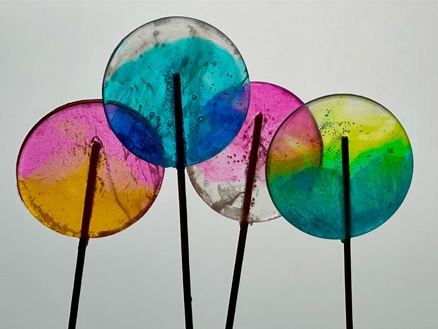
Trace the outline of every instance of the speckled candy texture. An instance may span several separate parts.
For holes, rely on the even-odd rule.
[[[18,188],[22,200],[33,216],[46,226],[59,233],[75,237],[81,237],[82,219],[92,144],[93,139],[100,140],[102,145],[98,161],[96,186],[88,235],[93,238],[114,234],[126,228],[141,218],[153,203],[160,189],[165,169],[148,163],[131,154],[118,140],[108,125],[101,100],[90,100],[68,104],[53,111],[37,123],[24,140],[18,158],[16,171]]]
[[[314,236],[330,239],[346,239],[344,207],[342,165],[341,136],[347,136],[349,140],[351,216],[351,237],[367,233],[378,227],[391,217],[403,201],[408,191],[413,173],[413,154],[407,134],[395,117],[384,107],[370,99],[353,95],[331,95],[314,100],[302,106],[284,121],[275,135],[269,148],[266,173],[268,186],[272,199],[279,211],[292,225],[305,232]]]

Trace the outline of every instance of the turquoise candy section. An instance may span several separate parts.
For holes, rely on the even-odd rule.
[[[282,176],[271,179],[270,184],[270,192],[275,205],[284,218],[298,229],[313,236],[329,239],[342,239],[346,238],[345,229],[343,187],[343,178],[339,171],[320,167],[311,167],[286,177]],[[376,229],[392,216],[404,199],[410,187],[413,157],[410,150],[402,157],[387,158],[383,156],[377,156],[374,160],[369,162],[359,171],[351,177],[350,185],[351,211],[351,237],[362,235]]]
[[[154,164],[166,167],[176,167],[176,151],[173,82],[173,75],[179,72],[181,79],[184,136],[186,156],[184,165],[189,166],[206,160],[214,156],[225,148],[237,134],[245,119],[249,101],[249,80],[245,65],[241,57],[236,58],[224,48],[209,40],[197,37],[189,37],[166,43],[159,43],[140,54],[134,59],[127,60],[119,65],[103,84],[103,98],[108,121],[115,134],[130,151],[139,157]]]
[[[266,176],[269,192],[275,205],[284,218],[298,229],[313,236],[330,239],[344,239],[348,236],[355,237],[372,231],[388,220],[396,211],[402,203],[409,189],[413,173],[413,155],[408,136],[399,122],[386,108],[371,100],[357,95],[331,95],[314,100],[304,105],[289,116],[276,132],[268,151]],[[343,183],[341,139],[344,135],[349,139],[350,198],[351,224],[349,235],[346,231],[344,208],[344,188]]]

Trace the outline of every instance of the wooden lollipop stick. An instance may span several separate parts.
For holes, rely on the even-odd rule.
[[[86,248],[88,243],[88,234],[94,199],[99,153],[101,146],[100,140],[99,142],[97,138],[92,140],[92,147],[86,189],[83,214],[81,228],[81,237],[79,241],[74,283],[72,296],[69,323],[68,329],[75,329],[76,325],[79,301],[84,264]]]
[[[344,246],[344,266],[345,288],[346,323],[346,329],[353,329],[352,293],[351,263],[351,221],[350,198],[350,181],[349,156],[348,137],[344,136],[342,138],[342,165],[343,177],[344,199],[344,208],[346,236],[345,240],[343,240]]]
[[[255,118],[253,136],[249,159],[244,196],[244,200],[242,210],[242,216],[240,222],[240,229],[238,245],[236,253],[235,265],[234,270],[229,302],[228,311],[226,322],[226,329],[232,329],[233,327],[238,294],[242,266],[245,248],[248,225],[248,219],[252,196],[252,192],[255,176],[258,152],[260,142],[263,119],[263,114],[259,113]]]
[[[177,156],[177,169],[178,185],[179,201],[180,223],[181,248],[182,262],[183,287],[185,314],[186,329],[193,329],[192,303],[190,276],[189,253],[188,228],[187,219],[187,206],[185,182],[185,152],[184,141],[183,118],[181,96],[181,83],[179,74],[174,74],[173,77],[174,97],[175,119],[176,146]]]

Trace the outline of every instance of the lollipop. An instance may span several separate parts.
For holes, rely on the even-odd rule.
[[[266,177],[269,191],[275,205],[286,220],[299,229],[313,236],[330,239],[341,239],[344,243],[345,273],[346,281],[347,328],[352,328],[350,238],[369,232],[383,224],[398,208],[406,196],[412,178],[413,166],[413,157],[410,142],[404,129],[394,116],[384,107],[369,99],[353,95],[331,95],[314,100],[302,106],[285,120],[276,133],[270,145],[267,158]]]
[[[106,120],[101,100],[87,100],[68,104],[56,109],[44,117],[34,126],[25,139],[20,150],[17,163],[17,183],[20,196],[26,206],[35,218],[54,231],[66,235],[80,238],[69,324],[69,328],[75,328],[85,253],[88,239],[102,237],[117,233],[130,226],[143,216],[157,197],[163,178],[164,168],[143,161],[132,154],[120,143],[109,127]]]
[[[244,122],[249,102],[249,77],[242,57],[232,42],[221,32],[212,26],[198,20],[182,17],[169,17],[150,22],[138,28],[123,39],[111,56],[105,72],[103,86],[103,97],[107,116],[112,129],[125,146],[138,156],[152,163],[166,167],[178,167],[177,145],[174,91],[181,96],[183,123],[183,135],[185,156],[183,164],[187,166],[207,160],[221,151],[231,142]],[[179,74],[182,90],[176,90],[173,79]]]
[[[210,160],[188,167],[188,172],[191,182],[202,199],[212,208],[219,213],[229,218],[239,221],[240,225],[239,239],[227,318],[226,328],[232,328],[233,324],[242,264],[247,233],[248,223],[261,222],[273,219],[280,215],[272,202],[267,189],[265,177],[265,160],[270,141],[283,120],[298,107],[303,104],[298,98],[288,91],[278,86],[264,82],[251,82],[251,99],[247,117],[239,133],[229,146]]]
[[[249,78],[243,59],[234,44],[221,32],[208,24],[191,18],[179,17],[171,17],[157,20],[139,27],[122,40],[111,56],[105,72],[103,84],[103,99],[108,122],[119,139],[129,150],[146,161],[166,167],[177,167],[178,180],[184,296],[186,327],[192,329],[192,321],[189,260],[188,255],[187,218],[184,167],[204,161],[218,153],[230,143],[239,130],[245,119],[249,101]]]

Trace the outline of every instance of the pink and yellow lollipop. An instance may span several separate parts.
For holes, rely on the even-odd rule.
[[[93,238],[106,236],[119,232],[128,227],[141,218],[153,203],[159,191],[164,173],[164,168],[147,163],[130,153],[118,140],[108,125],[101,100],[88,100],[68,104],[58,108],[46,116],[34,126],[23,142],[19,155],[16,169],[18,189],[22,200],[35,218],[54,231],[68,236],[81,237],[82,217],[90,159],[93,141],[101,144],[97,166],[97,175],[93,206],[88,233],[88,237]]]
[[[98,100],[88,100],[68,104],[58,108],[47,115],[34,126],[23,142],[18,158],[17,167],[17,183],[20,196],[28,209],[42,224],[59,233],[79,238],[79,244],[68,329],[74,329],[76,324],[85,253],[89,238],[101,237],[117,233],[130,226],[143,216],[155,200],[160,189],[165,168],[147,163],[130,153],[119,141],[111,130],[106,119],[102,102]]]

